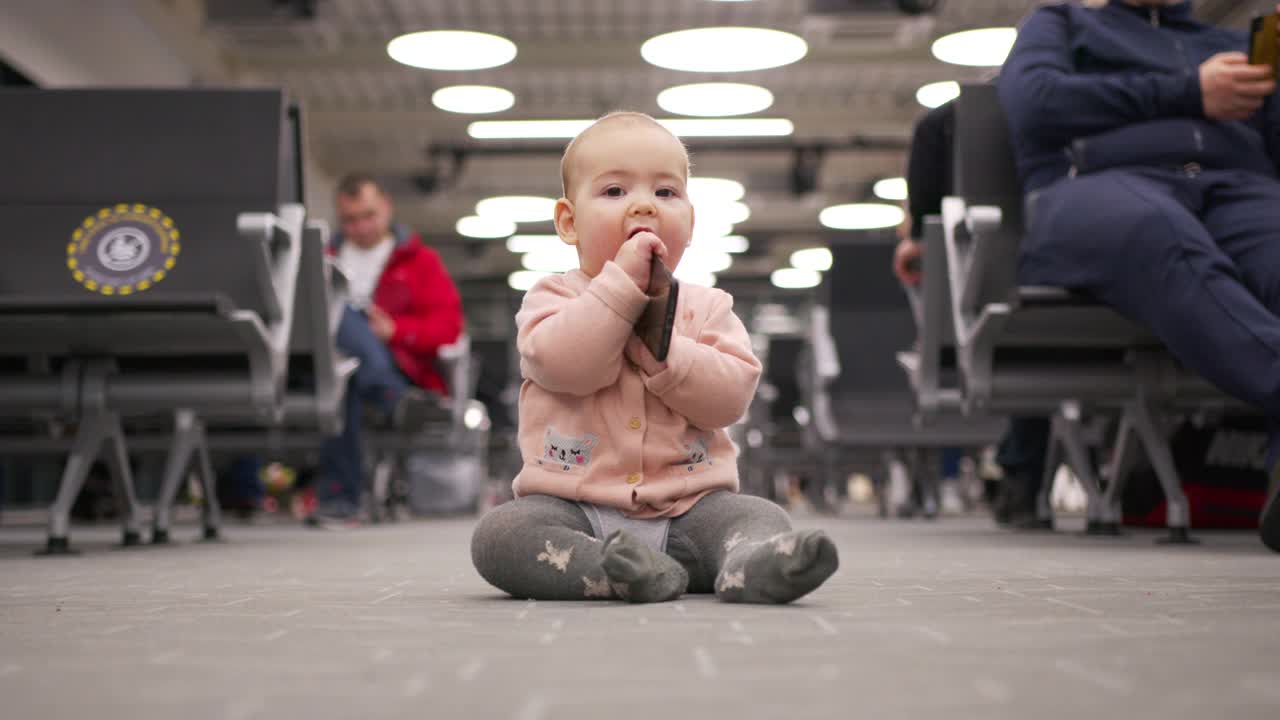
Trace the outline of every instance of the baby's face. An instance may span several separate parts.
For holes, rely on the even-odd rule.
[[[690,240],[693,224],[693,210],[687,194],[687,156],[679,142],[664,129],[646,123],[618,120],[594,128],[577,150],[569,201],[572,207],[573,227],[582,271],[594,278],[606,262],[615,258],[620,248],[630,237],[643,230],[650,230],[664,243],[667,253],[664,263],[672,270],[676,267]]]

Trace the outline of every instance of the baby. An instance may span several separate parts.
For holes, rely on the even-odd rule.
[[[649,602],[673,600],[685,592],[710,593],[727,602],[787,603],[815,589],[838,568],[837,548],[822,531],[793,531],[787,513],[769,501],[739,494],[735,447],[724,429],[746,413],[762,369],[727,292],[690,285],[680,286],[671,342],[665,360],[659,363],[634,331],[645,307],[653,258],[674,269],[690,241],[695,215],[686,190],[690,162],[683,144],[653,118],[639,113],[616,112],[602,118],[570,142],[562,158],[563,197],[555,205],[555,225],[561,240],[577,249],[580,269],[541,280],[527,292],[515,320],[523,381],[519,402],[519,442],[524,464],[513,484],[516,500],[493,509],[480,520],[472,539],[472,559],[485,580],[513,596],[545,600],[608,599]]]

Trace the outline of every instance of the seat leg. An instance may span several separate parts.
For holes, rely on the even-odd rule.
[[[1054,513],[1052,505],[1051,492],[1057,469],[1062,462],[1062,433],[1055,415],[1050,424],[1050,430],[1043,473],[1036,499],[1036,518],[1044,529],[1052,530],[1054,526]]]
[[[1123,519],[1123,495],[1141,448],[1138,444],[1130,409],[1126,408],[1121,417],[1119,427],[1115,436],[1114,451],[1107,484],[1103,497],[1102,503],[1106,521],[1120,524]]]
[[[94,460],[98,457],[105,432],[103,417],[96,415],[82,418],[72,448],[67,457],[57,495],[49,510],[47,546],[36,554],[46,555],[73,554],[69,542],[69,517],[71,508],[79,494]]]
[[[107,460],[115,483],[118,505],[123,518],[122,523],[123,528],[122,543],[125,547],[141,544],[141,506],[137,498],[122,427],[118,414],[114,413],[105,413],[105,435],[104,439],[107,444]]]
[[[194,412],[188,409],[181,409],[175,412],[174,421],[174,433],[162,477],[161,487],[154,505],[152,542],[156,544],[168,543],[172,505],[181,486],[193,452],[195,439],[193,432],[195,417]]]
[[[1072,406],[1064,406],[1054,418],[1055,432],[1060,438],[1066,457],[1068,465],[1083,487],[1087,496],[1087,523],[1086,530],[1087,534],[1114,535],[1119,534],[1119,525],[1108,523],[1104,518],[1104,511],[1100,486],[1094,464],[1089,454],[1084,437],[1079,408]],[[1052,480],[1041,491],[1052,491]]]
[[[390,493],[392,471],[395,460],[394,453],[388,452],[379,455],[373,470],[370,504],[370,521],[376,523],[381,522],[389,512],[388,501]]]
[[[1158,429],[1146,403],[1140,400],[1132,403],[1129,408],[1133,423],[1147,456],[1153,467],[1166,497],[1166,523],[1169,534],[1160,542],[1172,544],[1198,544],[1197,540],[1189,535],[1189,508],[1168,442]]]
[[[217,481],[210,458],[206,434],[202,423],[196,418],[193,432],[194,438],[194,449],[200,481],[203,490],[202,523],[204,540],[211,541],[219,539],[221,518],[220,507],[217,491]]]

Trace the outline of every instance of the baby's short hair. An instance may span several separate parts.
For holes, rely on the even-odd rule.
[[[625,121],[636,123],[648,123],[669,133],[680,145],[686,159],[686,177],[689,171],[688,152],[683,143],[678,137],[650,115],[634,111],[623,111],[619,110],[606,113],[572,139],[567,145],[562,156],[560,167],[562,179],[562,192],[565,197],[569,196],[571,182],[570,171],[581,140],[593,130],[606,122]]]

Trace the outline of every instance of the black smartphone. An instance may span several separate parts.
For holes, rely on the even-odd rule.
[[[1250,39],[1248,56],[1250,64],[1269,66],[1276,72],[1278,59],[1277,46],[1277,14],[1270,14],[1253,18],[1250,27]]]
[[[645,309],[635,326],[636,332],[657,361],[666,361],[673,332],[679,288],[679,284],[662,261],[655,255],[652,260],[649,283],[646,293],[649,299]]]

